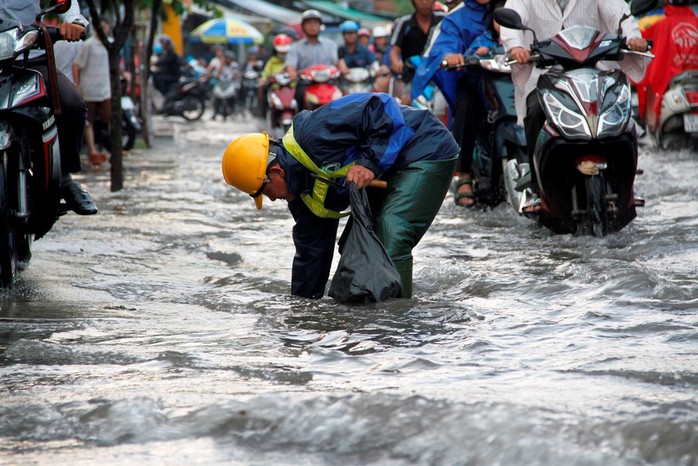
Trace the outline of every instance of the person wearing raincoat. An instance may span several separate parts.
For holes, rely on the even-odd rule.
[[[638,106],[639,117],[644,118],[648,109],[648,103],[652,104],[650,110],[654,116],[653,121],[659,121],[662,98],[672,78],[685,71],[698,69],[698,18],[691,8],[689,0],[667,0],[664,7],[665,18],[647,28],[642,34],[644,38],[654,42],[653,51],[655,57],[648,67],[643,80],[637,84]]]
[[[400,274],[403,298],[412,297],[412,250],[426,232],[436,215],[447,192],[459,149],[446,127],[427,111],[399,105],[390,95],[382,93],[354,93],[312,111],[304,111],[295,116],[292,126],[281,142],[271,141],[266,133],[253,133],[240,136],[230,143],[223,156],[222,171],[226,182],[253,197],[259,210],[262,205],[262,193],[272,200],[285,199],[294,218],[293,239],[296,251],[293,263],[291,290],[293,295],[317,299],[323,296],[331,266],[339,220],[349,204],[348,190],[336,184],[353,183],[360,189],[366,188],[373,179],[380,178],[388,183],[385,189],[373,188],[368,191],[375,223],[375,231]]]
[[[456,193],[454,200],[458,206],[473,206],[475,201],[472,189],[471,169],[477,124],[484,119],[484,111],[477,91],[477,87],[466,71],[447,71],[441,68],[441,62],[446,59],[452,66],[464,64],[463,54],[467,53],[473,41],[489,28],[488,8],[489,0],[465,0],[445,16],[435,31],[414,77],[411,95],[412,99],[416,99],[432,81],[438,86],[447,101],[450,113],[449,122],[455,138],[461,148],[457,170]]]

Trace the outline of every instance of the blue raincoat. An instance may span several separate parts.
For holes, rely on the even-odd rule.
[[[291,139],[304,151],[317,167],[330,171],[354,162],[370,169],[393,186],[372,195],[383,198],[383,206],[373,210],[373,216],[398,219],[391,228],[383,228],[386,234],[382,237],[378,226],[376,230],[396,266],[408,264],[411,284],[412,250],[431,223],[439,209],[448,188],[459,148],[449,131],[432,115],[426,111],[399,105],[388,94],[374,93],[353,93],[311,112],[305,110],[294,117],[292,128],[276,151],[280,166],[285,170],[285,181],[289,191],[295,198],[287,204],[294,218],[293,239],[296,250],[293,263],[291,290],[293,295],[317,299],[323,296],[332,263],[338,220],[333,218],[322,218],[312,212],[302,199],[303,194],[312,194],[316,181],[309,170],[292,154]],[[348,189],[329,189],[324,202],[326,208],[337,211],[345,209],[350,205]],[[430,164],[437,168],[426,168]]]
[[[441,90],[451,110],[455,107],[457,81],[465,72],[447,71],[441,68],[440,64],[445,56],[450,53],[457,53],[466,54],[475,39],[488,29],[488,6],[479,4],[474,0],[464,0],[461,4],[445,16],[434,33],[430,45],[425,52],[425,56],[418,68],[414,78],[411,94],[413,100],[421,94],[432,79]]]

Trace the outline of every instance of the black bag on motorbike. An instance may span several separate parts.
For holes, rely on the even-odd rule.
[[[365,190],[359,190],[352,183],[349,188],[351,203],[351,217],[343,233],[339,243],[341,257],[330,286],[329,295],[339,302],[348,303],[356,303],[379,302],[392,298],[400,297],[402,292],[400,276],[388,254],[373,230],[373,224],[367,195]]]

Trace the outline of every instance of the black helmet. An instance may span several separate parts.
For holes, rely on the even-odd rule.
[[[687,6],[690,4],[690,0],[666,0],[666,3],[671,5],[678,6]]]
[[[490,13],[490,14],[495,10],[499,8],[504,7],[506,0],[492,0],[488,5],[488,9]]]
[[[301,16],[301,24],[302,24],[306,21],[312,19],[316,19],[320,21],[322,24],[322,17],[321,13],[317,10],[313,9],[309,9],[309,10],[304,11]]]

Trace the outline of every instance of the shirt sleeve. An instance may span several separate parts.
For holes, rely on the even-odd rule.
[[[409,141],[414,133],[406,124],[399,105],[393,98],[386,94],[367,94],[371,96],[365,101],[362,109],[359,133],[359,157],[356,163],[372,170],[378,176],[392,167],[405,144]]]
[[[80,6],[78,0],[73,0],[68,11],[64,14],[60,14],[59,17],[63,23],[76,23],[86,27],[90,24],[88,20],[80,13]]]
[[[396,23],[395,28],[391,37],[390,44],[392,46],[397,46],[402,48],[402,43],[405,32],[404,33],[405,27],[409,20],[409,16],[398,19]]]
[[[500,37],[506,51],[508,51],[515,47],[522,47],[527,48],[530,46],[524,42],[524,32],[522,31],[501,27]],[[527,7],[522,0],[508,0],[506,6],[506,7],[517,11],[521,17],[524,24],[528,23]]]
[[[299,59],[298,54],[298,48],[291,45],[286,57],[284,65],[286,67],[292,66],[290,67],[298,68]]]
[[[88,56],[89,43],[85,43],[81,48],[74,62],[74,64],[78,66],[78,68],[82,69],[86,66],[87,62]]]

